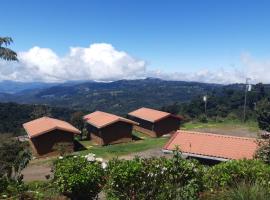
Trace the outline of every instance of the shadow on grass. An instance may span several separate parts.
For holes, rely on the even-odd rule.
[[[74,140],[74,151],[78,151],[87,150],[87,148],[78,141],[76,140]]]
[[[136,141],[143,140],[142,138],[136,135],[132,134],[132,140]]]

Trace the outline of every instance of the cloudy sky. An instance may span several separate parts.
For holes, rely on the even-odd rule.
[[[59,82],[73,80],[87,80],[108,81],[149,77],[156,77],[171,80],[182,80],[221,83],[227,83],[244,82],[247,76],[255,82],[270,83],[270,1],[256,1],[228,0],[220,1],[206,0],[201,2],[193,0],[169,1],[148,1],[136,0],[127,1],[121,0],[109,1],[57,0],[38,1],[24,0],[2,0],[0,16],[1,20],[0,36],[11,36],[15,42],[11,46],[18,54],[19,62],[6,62],[0,59],[0,80]]]

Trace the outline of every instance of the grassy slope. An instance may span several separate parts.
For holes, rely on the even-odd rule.
[[[192,130],[200,132],[205,132],[218,134],[225,135],[229,135],[241,137],[249,137],[256,138],[260,137],[260,132],[257,124],[255,121],[251,121],[244,123],[240,121],[232,120],[226,120],[222,122],[217,122],[211,121],[207,123],[193,122],[186,123],[185,125],[180,128],[183,130]]]
[[[182,128],[184,130],[194,130],[204,128],[210,128],[225,129],[230,127],[231,128],[245,128],[249,130],[249,131],[258,132],[259,130],[258,126],[256,121],[249,121],[245,123],[242,122],[237,120],[226,120],[222,122],[218,122],[210,121],[208,123],[194,122],[185,123]]]

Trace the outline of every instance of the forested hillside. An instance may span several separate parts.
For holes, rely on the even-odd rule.
[[[23,129],[22,124],[30,120],[36,119],[36,118],[44,116],[49,116],[69,121],[71,117],[74,112],[73,110],[66,108],[62,108],[50,107],[42,105],[25,105],[14,103],[0,103],[0,134],[4,134],[5,133],[14,135],[18,135],[25,134],[24,130]]]
[[[108,83],[96,82],[89,82],[72,85],[61,84],[59,85],[43,89],[34,89],[7,95],[4,94],[0,95],[0,102],[13,102],[31,104],[46,104],[51,106],[64,107],[80,110],[82,109],[87,110],[102,110],[123,115],[132,110],[142,106],[155,108],[159,108],[165,105],[169,105],[175,102],[187,102],[199,95],[202,95],[221,87],[222,85],[191,82],[175,81],[164,81],[164,80],[148,78],[149,79],[133,80],[122,80]]]
[[[198,119],[204,121],[207,116],[208,119],[221,120],[227,118],[234,120],[243,120],[244,99],[245,93],[245,85],[229,85],[221,88],[216,89],[207,93],[207,97],[206,114],[205,111],[205,104],[201,96],[199,95],[191,100],[190,102],[182,103],[175,103],[171,105],[162,107],[162,110],[167,111],[173,113],[179,113],[183,115],[188,119]],[[252,90],[247,92],[246,115],[246,120],[252,119],[256,121],[258,112],[264,106],[265,102],[269,102],[270,96],[270,85],[257,84],[252,87]]]
[[[125,80],[108,83],[87,82],[73,85],[62,84],[44,89],[35,89],[8,95],[4,94],[0,95],[0,100],[6,102],[11,101],[21,103],[0,103],[0,133],[5,133],[22,134],[22,124],[27,121],[45,115],[55,117],[69,121],[75,111],[83,111],[83,113],[91,112],[95,110],[100,110],[125,116],[129,112],[140,107],[147,107],[159,109],[173,113],[184,115],[186,119],[194,120],[193,119],[205,121],[206,119],[221,120],[225,118],[243,120],[243,110],[245,85],[241,84],[227,85],[208,84],[191,82],[169,81],[165,81],[157,79],[147,79],[143,80]],[[270,97],[270,85],[257,84],[253,86],[252,90],[247,93],[247,119],[257,120],[257,112]],[[207,107],[207,111],[205,116],[205,107],[202,97],[208,95]]]

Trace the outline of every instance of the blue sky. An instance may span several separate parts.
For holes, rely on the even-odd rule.
[[[215,71],[221,68],[228,70],[241,69],[251,63],[262,66],[270,57],[270,1],[232,0],[208,0],[200,1],[196,0],[160,1],[150,0],[146,1],[138,0],[134,1],[120,0],[111,1],[107,0],[84,0],[48,0],[44,1],[32,0],[2,0],[0,16],[1,20],[0,36],[11,36],[15,43],[11,46],[18,52],[27,51],[33,47],[48,48],[61,57],[67,55],[71,46],[86,47],[94,43],[105,43],[110,44],[117,50],[126,52],[134,58],[144,60],[147,64],[147,70],[159,70],[169,73],[177,72],[182,73],[191,73],[203,70]],[[244,63],[241,59],[242,54],[250,56],[248,63]]]

